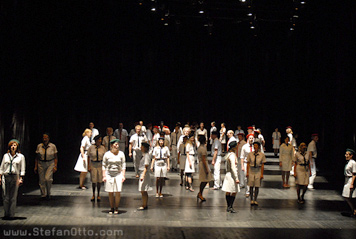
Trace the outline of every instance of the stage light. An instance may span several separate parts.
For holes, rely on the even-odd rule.
[[[199,10],[199,14],[204,14],[204,10]]]
[[[245,0],[240,0],[240,2],[245,3],[247,1]]]
[[[155,12],[156,10],[155,6],[154,8],[153,6],[151,9],[152,12]]]
[[[302,6],[303,5],[307,3],[305,1],[301,1]]]
[[[293,18],[299,18],[299,16],[297,15],[293,15]]]
[[[294,28],[292,27],[291,26],[290,31],[294,31]]]
[[[248,13],[247,16],[252,16],[253,14],[252,13]]]
[[[250,29],[255,29],[255,27],[254,26],[250,26]]]

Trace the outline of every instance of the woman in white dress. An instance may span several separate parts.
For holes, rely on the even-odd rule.
[[[91,143],[90,139],[92,132],[91,130],[87,128],[82,134],[83,138],[81,142],[80,150],[80,154],[78,158],[77,162],[74,168],[74,170],[80,172],[79,183],[79,189],[87,189],[87,188],[84,184],[85,180],[88,170],[88,155],[87,151],[91,145]]]
[[[188,138],[188,140],[186,144],[185,143],[186,154],[185,173],[186,176],[188,181],[188,186],[187,184],[186,189],[192,192],[194,192],[194,190],[192,186],[192,175],[195,171],[195,166],[194,168],[195,162],[195,156],[196,154],[194,145],[195,141],[195,137],[194,133],[191,133]]]
[[[155,147],[153,151],[152,156],[151,170],[152,172],[154,168],[154,171],[156,179],[156,197],[160,197],[161,198],[163,197],[162,190],[164,184],[164,180],[167,176],[167,172],[169,171],[170,167],[169,161],[170,153],[169,149],[166,145],[165,147],[164,144],[165,138],[161,137],[160,137],[158,141],[158,146]]]
[[[223,185],[221,190],[226,192],[227,212],[233,213],[237,212],[233,209],[233,205],[236,195],[236,194],[239,190],[238,183],[239,185],[239,179],[236,165],[237,163],[237,158],[236,154],[237,146],[238,145],[236,141],[233,141],[229,143],[229,150],[226,156],[225,155],[226,163],[226,173]]]
[[[352,217],[356,217],[356,207],[355,203],[356,197],[355,185],[356,171],[356,163],[353,157],[355,155],[355,151],[352,149],[347,149],[345,154],[345,158],[347,162],[344,169],[345,181],[343,190],[342,195],[345,199],[351,209],[351,215]]]
[[[26,164],[24,155],[19,152],[19,141],[15,139],[11,139],[8,144],[8,150],[6,154],[4,154],[3,159],[1,163],[0,170],[0,183],[2,184],[4,216],[3,220],[10,220],[14,219],[17,199],[18,190],[19,186],[23,184],[23,178],[25,175],[25,168]]]
[[[183,186],[183,182],[184,172],[186,160],[186,152],[185,145],[188,139],[188,137],[187,136],[183,136],[183,144],[182,142],[179,146],[178,155],[178,162],[180,169],[180,175],[181,181],[180,186]],[[187,185],[187,178],[185,178],[185,185]]]
[[[109,195],[109,200],[111,209],[109,214],[118,214],[118,208],[120,200],[120,194],[122,190],[122,185],[125,180],[125,175],[126,167],[125,156],[123,152],[119,150],[119,139],[114,139],[110,141],[111,145],[111,150],[106,152],[103,157],[102,167],[103,171],[103,182],[105,182],[105,190]]]
[[[222,145],[222,149],[224,153],[225,152],[226,144],[226,128],[225,123],[221,123],[220,136],[219,141],[220,141]]]
[[[287,135],[283,138],[282,138],[284,141],[280,147],[279,163],[280,169],[281,167],[282,175],[283,187],[285,188],[289,188],[289,182],[290,172],[292,169],[292,163],[294,155],[294,148],[289,142],[289,138]]]
[[[309,155],[307,152],[307,147],[305,143],[301,143],[298,150],[295,155],[293,159],[294,163],[294,176],[296,179],[297,190],[298,202],[300,204],[304,204],[304,196],[307,190],[307,187],[309,183],[310,171],[310,166]],[[302,196],[300,196],[300,192],[302,189]]]
[[[197,198],[201,200],[202,201],[206,201],[206,200],[203,196],[203,191],[205,187],[209,182],[214,180],[209,167],[208,162],[207,155],[206,140],[205,135],[199,135],[198,140],[200,144],[199,149],[198,147],[197,152],[199,163],[199,176],[200,186],[200,190],[197,196]]]
[[[150,173],[148,169],[151,159],[150,161],[149,149],[150,145],[146,142],[142,142],[141,145],[142,157],[139,164],[139,172],[140,178],[138,188],[142,195],[142,206],[137,209],[140,210],[144,210],[148,209],[147,205],[148,199],[148,191],[152,190],[151,186]]]

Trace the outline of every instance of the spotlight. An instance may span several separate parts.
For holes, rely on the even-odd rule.
[[[245,3],[247,1],[245,0],[240,0],[240,2]]]
[[[202,10],[199,10],[199,14],[204,14],[204,10],[200,9]]]
[[[250,26],[250,29],[255,29],[255,27],[254,26]]]
[[[301,1],[302,6],[303,5],[307,3],[305,1]]]
[[[294,31],[294,28],[292,27],[288,30],[293,31]]]
[[[156,10],[155,6],[154,8],[153,6],[151,9],[152,12],[155,12]]]
[[[253,14],[252,13],[248,13],[247,16],[252,16]]]

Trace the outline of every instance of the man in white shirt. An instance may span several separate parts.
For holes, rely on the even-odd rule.
[[[171,134],[170,149],[171,155],[170,160],[171,158],[171,163],[172,171],[177,171],[177,162],[178,152],[177,147],[178,141],[181,135],[180,128],[179,124],[176,124],[174,131]]]
[[[210,145],[214,144],[213,143],[213,141],[211,137],[213,131],[217,131],[217,129],[215,125],[216,125],[215,121],[213,121],[212,123],[211,121],[210,135],[209,139],[210,141]],[[213,155],[213,153],[211,150],[211,155]]]
[[[237,129],[235,132],[234,136],[237,138],[239,133],[240,133],[244,134],[244,130],[242,130],[240,124],[239,126],[238,124]]]
[[[279,151],[280,145],[281,134],[278,130],[278,128],[276,128],[272,135],[272,143],[274,151],[274,152],[275,157],[277,157]]]
[[[245,187],[244,176],[244,174],[242,172],[242,167],[240,158],[241,158],[242,147],[246,144],[246,141],[244,139],[244,133],[240,133],[237,135],[238,139],[238,143],[236,155],[237,155],[237,161],[238,172],[240,183],[240,187]]]
[[[148,124],[147,125],[146,136],[148,140],[149,145],[150,144],[152,140],[153,136],[152,129],[152,124],[150,123]]]
[[[316,166],[317,152],[317,148],[316,143],[318,142],[319,138],[318,134],[312,134],[312,140],[308,145],[307,152],[309,155],[311,171],[311,175],[309,179],[309,183],[308,188],[310,189],[314,189],[314,186],[313,186],[315,178],[316,178]]]
[[[120,122],[119,124],[119,128],[115,130],[114,134],[115,138],[120,140],[119,143],[119,150],[125,153],[126,149],[128,146],[128,134],[127,130],[123,128],[123,123]],[[110,141],[109,142],[110,144]]]
[[[142,157],[141,144],[143,141],[147,142],[147,138],[141,131],[141,127],[140,125],[136,125],[135,129],[136,131],[136,133],[130,137],[129,151],[129,155],[130,159],[132,157],[133,159],[134,167],[136,175],[136,178],[139,178],[139,164]]]
[[[233,130],[228,130],[227,135],[229,139],[227,143],[227,147],[226,151],[230,150],[229,149],[229,144],[234,141],[238,142],[236,141],[238,140],[234,137],[234,133]]]
[[[89,127],[92,131],[92,133],[90,139],[91,144],[95,144],[94,137],[98,135],[99,135],[99,131],[95,128],[94,129],[94,124],[95,123],[91,122],[89,123]]]
[[[110,141],[117,138],[114,136],[113,135],[113,129],[112,127],[108,127],[106,130],[107,136],[104,137],[102,143],[104,146],[106,151],[110,151],[110,146],[111,148]]]
[[[214,167],[214,187],[211,189],[215,190],[218,190],[221,186],[221,174],[220,176],[221,161],[222,147],[221,143],[218,138],[218,133],[217,131],[213,131],[211,135],[211,139],[213,140],[212,149],[213,155],[212,164]]]
[[[139,121],[139,125],[141,125],[141,129],[142,133],[146,134],[146,128],[143,124],[143,121]]]
[[[252,134],[250,134],[246,136],[246,137],[248,141],[243,147],[242,145],[240,160],[241,158],[241,168],[244,179],[245,189],[245,196],[248,198],[250,195],[250,189],[248,185],[247,184],[246,169],[247,171],[247,157],[250,152],[254,152],[254,146],[253,148],[254,139],[254,135]]]
[[[201,122],[199,127],[196,131],[195,135],[195,139],[197,148],[200,146],[200,142],[198,140],[198,135],[204,135],[206,139],[207,142],[208,138],[207,135],[207,131],[204,127],[204,123],[202,122]]]

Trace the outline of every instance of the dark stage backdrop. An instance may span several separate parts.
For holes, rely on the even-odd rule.
[[[293,125],[294,133],[299,135],[298,142],[309,142],[311,133],[317,132],[321,135],[319,144],[321,169],[342,179],[345,147],[355,148],[355,29],[355,2],[323,0],[316,3],[308,3],[314,13],[298,25],[292,35],[286,23],[261,23],[259,34],[255,38],[248,26],[235,24],[215,25],[211,37],[202,26],[194,22],[186,22],[179,27],[164,27],[158,16],[133,1],[105,1],[100,3],[73,1],[58,1],[48,2],[18,1],[1,3],[1,81],[0,154],[6,152],[7,142],[14,136],[22,141],[21,149],[27,158],[28,174],[31,179],[36,145],[41,142],[41,133],[49,132],[59,151],[59,171],[72,170],[78,155],[82,132],[92,120],[102,134],[108,125],[117,128],[118,122],[124,122],[125,128],[131,130],[133,122],[141,120],[155,124],[162,120],[171,127],[177,122],[205,122],[207,126],[214,120],[219,124],[224,121],[229,129],[235,129],[239,123],[244,129],[252,123],[261,128],[267,142],[267,148],[271,149],[271,134],[276,126],[283,130],[288,125]]]

